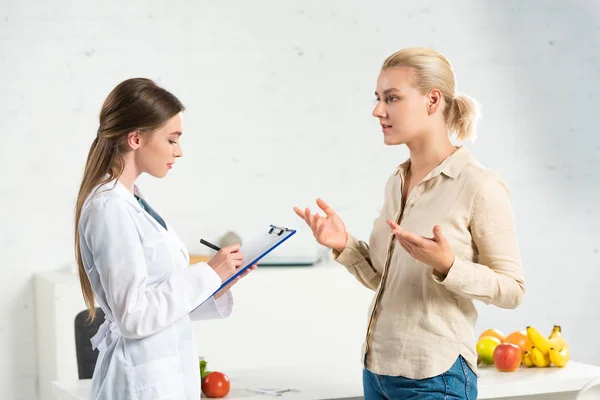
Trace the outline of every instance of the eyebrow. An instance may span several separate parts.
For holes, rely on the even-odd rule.
[[[182,134],[183,133],[179,131],[175,131],[171,133],[170,134],[170,135],[174,135],[181,136]]]
[[[394,88],[388,88],[390,89],[386,89],[383,93],[385,95],[386,95],[393,92],[398,92],[398,89]],[[375,96],[379,96],[378,95],[377,91],[374,92]]]

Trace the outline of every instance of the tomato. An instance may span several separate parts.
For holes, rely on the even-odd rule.
[[[211,372],[202,379],[201,383],[201,387],[202,391],[206,397],[213,398],[220,398],[224,397],[229,393],[230,389],[230,382],[228,376],[223,373],[214,371],[216,372]]]

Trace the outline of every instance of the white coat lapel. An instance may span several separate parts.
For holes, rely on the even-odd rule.
[[[155,229],[164,234],[168,231],[168,224],[164,221],[167,228],[163,227],[150,213],[149,211],[143,209],[143,208],[139,203],[135,197],[136,196],[146,201],[143,195],[137,186],[134,186],[134,190],[135,196],[131,196],[138,206],[142,209],[144,217],[153,225]]]
[[[109,188],[113,188],[117,194],[118,194],[130,203],[134,207],[137,212],[144,216],[145,219],[158,231],[162,233],[165,231],[163,227],[147,212],[145,211],[135,197],[136,194],[139,197],[143,197],[137,186],[134,186],[134,193],[130,192],[124,185],[118,181],[113,181],[114,185],[111,183]]]
[[[154,217],[144,210],[135,197],[124,185],[117,181],[111,181],[109,188],[113,188],[120,196],[124,197],[127,201],[133,205],[136,210],[143,215],[156,230],[164,235],[175,258],[182,257],[184,267],[185,266],[189,265],[190,260],[188,251],[183,242],[175,234],[172,227],[165,221],[167,228],[166,230]],[[141,198],[145,198],[137,186],[134,186],[134,194]]]

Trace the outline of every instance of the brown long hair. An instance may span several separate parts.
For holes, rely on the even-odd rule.
[[[103,104],[99,119],[99,126],[97,134],[90,147],[76,204],[75,217],[75,254],[77,262],[82,293],[89,313],[89,320],[93,320],[95,316],[95,303],[92,288],[84,266],[81,254],[79,224],[84,203],[95,188],[120,177],[124,168],[123,154],[127,151],[128,133],[135,131],[145,132],[149,134],[161,126],[174,116],[185,109],[181,102],[171,93],[155,84],[152,80],[144,78],[132,78],[122,82],[111,91]]]

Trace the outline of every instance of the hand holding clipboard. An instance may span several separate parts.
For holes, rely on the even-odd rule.
[[[215,267],[222,258],[225,264],[222,268],[225,274],[226,278],[222,278],[223,282],[221,286],[215,293],[223,293],[227,290],[222,290],[226,287],[230,288],[235,282],[257,267],[258,261],[264,257],[296,233],[296,230],[271,225],[264,232],[256,236],[240,247],[238,244],[227,246],[222,249],[204,240],[199,241],[203,244],[219,252],[209,261],[209,265],[218,273]],[[221,252],[221,257],[218,261],[216,258]],[[214,259],[214,266],[210,265]]]
[[[200,242],[217,251],[217,254],[212,259],[207,262],[219,276],[222,281],[226,281],[230,277],[236,273],[238,269],[242,265],[244,257],[243,253],[239,251],[240,249],[240,244],[235,244],[221,248],[203,240]],[[256,264],[246,269],[243,273],[238,276],[226,286],[220,288],[214,295],[215,299],[217,299],[226,292],[240,279],[245,276],[257,267]]]

